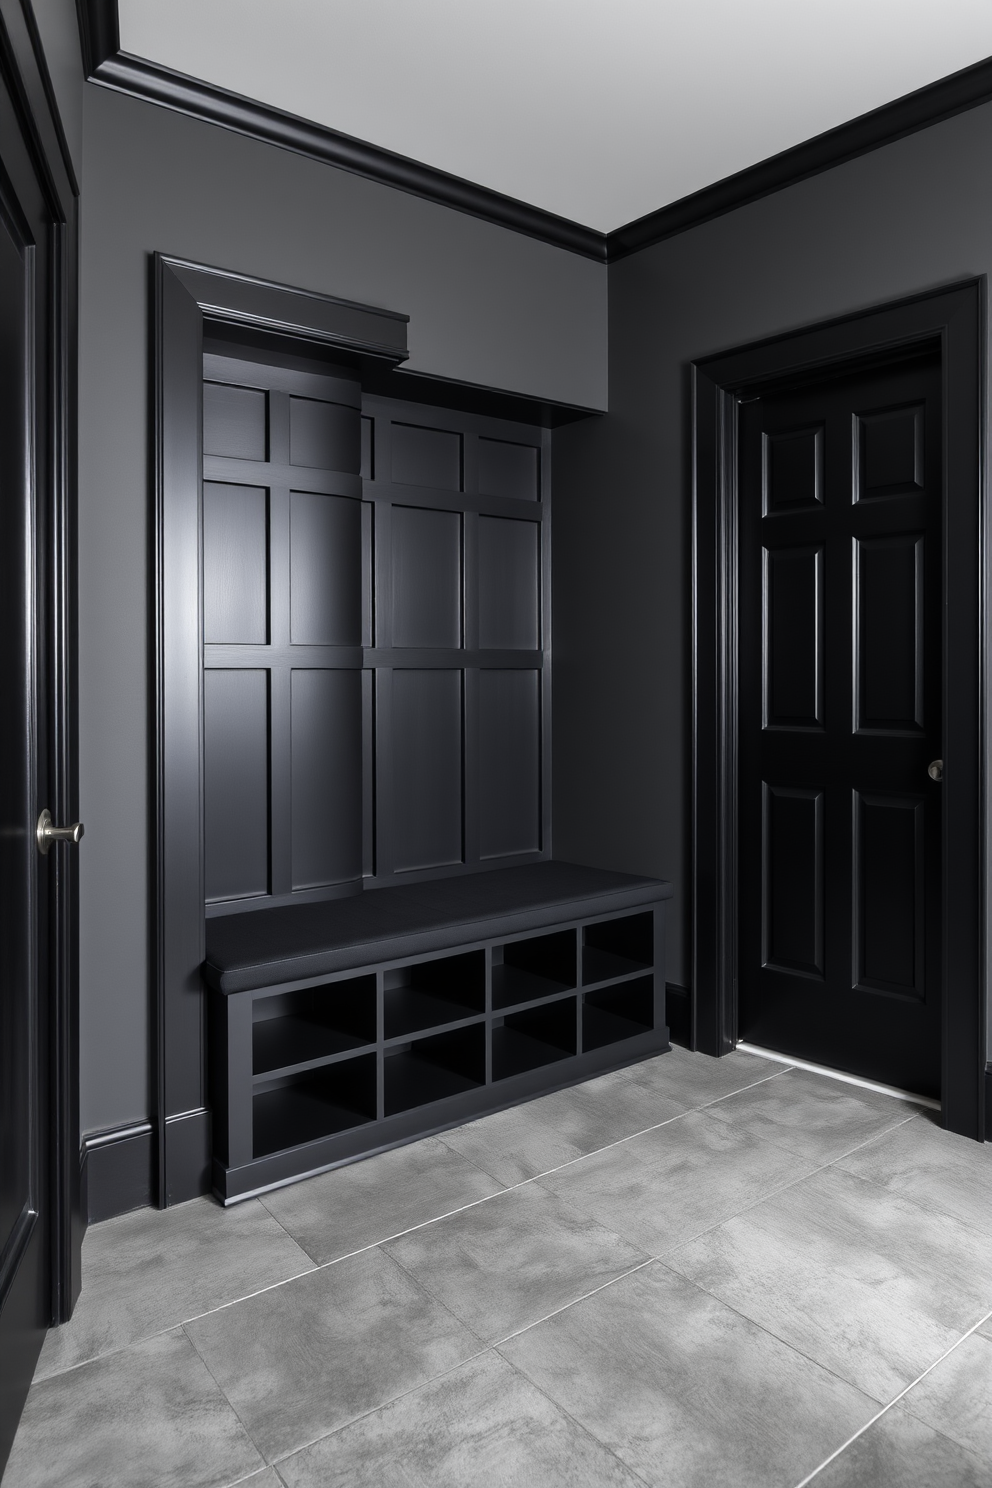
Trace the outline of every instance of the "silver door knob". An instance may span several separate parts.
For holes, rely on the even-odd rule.
[[[927,772],[929,777],[936,782],[942,781],[943,771],[943,763],[942,759],[936,759],[929,764]]]
[[[42,855],[47,855],[53,842],[62,841],[78,844],[84,833],[84,826],[80,821],[69,826],[61,827],[54,826],[51,814],[48,808],[44,808],[38,819],[36,833],[38,849]]]

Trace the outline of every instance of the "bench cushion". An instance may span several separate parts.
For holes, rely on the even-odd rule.
[[[476,941],[496,939],[567,920],[582,919],[655,902],[673,895],[670,882],[554,861],[362,892],[346,898],[242,913],[207,920],[204,977],[207,985],[223,993],[237,993],[385,961],[433,952]]]

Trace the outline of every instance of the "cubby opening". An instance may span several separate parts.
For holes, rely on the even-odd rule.
[[[253,1156],[257,1159],[278,1151],[322,1138],[376,1120],[376,1055],[369,1053],[298,1075],[279,1079],[257,1090],[253,1099]]]
[[[369,975],[314,987],[255,999],[252,1008],[253,1072],[257,1075],[344,1053],[376,1041],[375,976]]]
[[[415,1040],[388,1053],[384,1060],[384,1113],[388,1116],[482,1086],[485,1082],[485,1026],[481,1022],[460,1029]]]
[[[493,948],[492,985],[492,1007],[497,1010],[558,993],[576,987],[576,933],[570,930],[508,943]]]
[[[577,1004],[574,996],[520,1012],[509,1014],[492,1029],[492,1078],[495,1082],[575,1055],[577,1047],[576,1036]]]
[[[425,1029],[453,1022],[485,1011],[485,952],[480,950],[386,971],[384,975],[384,1035],[386,1039],[398,1038]]]
[[[584,932],[583,959],[583,982],[588,985],[648,969],[653,966],[653,914],[649,912],[589,925]]]
[[[654,1026],[654,976],[644,976],[600,992],[585,994],[583,1001],[583,1051],[589,1051],[652,1031]]]

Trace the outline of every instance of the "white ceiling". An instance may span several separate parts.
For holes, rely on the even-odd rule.
[[[119,0],[122,49],[461,176],[606,232],[812,136],[992,54],[992,0],[445,0]]]

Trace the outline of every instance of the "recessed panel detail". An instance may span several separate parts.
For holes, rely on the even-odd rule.
[[[822,503],[823,477],[823,428],[814,428],[763,434],[763,515],[768,515],[805,508],[813,508]]]
[[[537,649],[540,645],[539,583],[540,531],[538,523],[480,515],[478,526],[479,566],[479,646],[485,649]]]
[[[359,409],[347,405],[296,396],[290,397],[290,460],[293,465],[358,475],[361,468],[361,418]]]
[[[362,632],[362,569],[361,502],[349,498],[295,491],[290,494],[290,550],[291,639],[294,644],[331,645],[360,645]]]
[[[481,436],[478,443],[479,479],[479,491],[482,496],[517,499],[538,500],[540,495],[539,480],[539,465],[540,451],[534,446],[493,439]]]
[[[362,716],[361,673],[356,670],[296,669],[291,678],[292,777],[292,889],[306,889],[362,877]]]
[[[396,506],[392,516],[393,643],[396,647],[456,648],[461,646],[462,562],[462,516],[455,512]]]
[[[919,999],[924,998],[924,806],[922,798],[854,792],[854,851],[853,874],[855,930],[855,984],[862,989],[877,990]]]
[[[765,728],[821,728],[823,724],[823,574],[824,556],[822,547],[764,549],[763,555],[763,720]]]
[[[479,846],[480,858],[488,859],[541,850],[540,750],[540,672],[527,670],[483,669],[479,674]]]
[[[858,496],[859,500],[914,493],[924,488],[924,404],[877,411],[860,415],[857,419],[858,454]]]
[[[267,458],[267,395],[265,391],[223,383],[205,382],[203,390],[203,451],[208,455],[264,462]]]
[[[824,974],[824,804],[822,791],[815,789],[779,787],[763,783],[762,880],[762,964],[766,967],[821,978]]]
[[[397,483],[430,486],[443,490],[460,491],[462,487],[462,437],[460,433],[395,422],[391,429],[392,457],[392,480]]]
[[[269,736],[268,673],[263,670],[208,670],[204,671],[204,829],[206,900],[215,902],[267,894],[269,879]]]
[[[922,732],[924,699],[923,626],[924,538],[918,534],[909,533],[855,540],[854,552],[856,593],[854,650],[856,730],[863,732],[873,731],[901,734]]]
[[[203,482],[203,543],[204,639],[209,644],[265,644],[268,638],[268,498],[265,488],[210,482]]]
[[[392,695],[392,730],[395,743],[393,774],[394,813],[393,830],[393,856],[396,872],[457,864],[463,857],[462,796],[462,675],[458,670],[402,670],[393,672]]]

